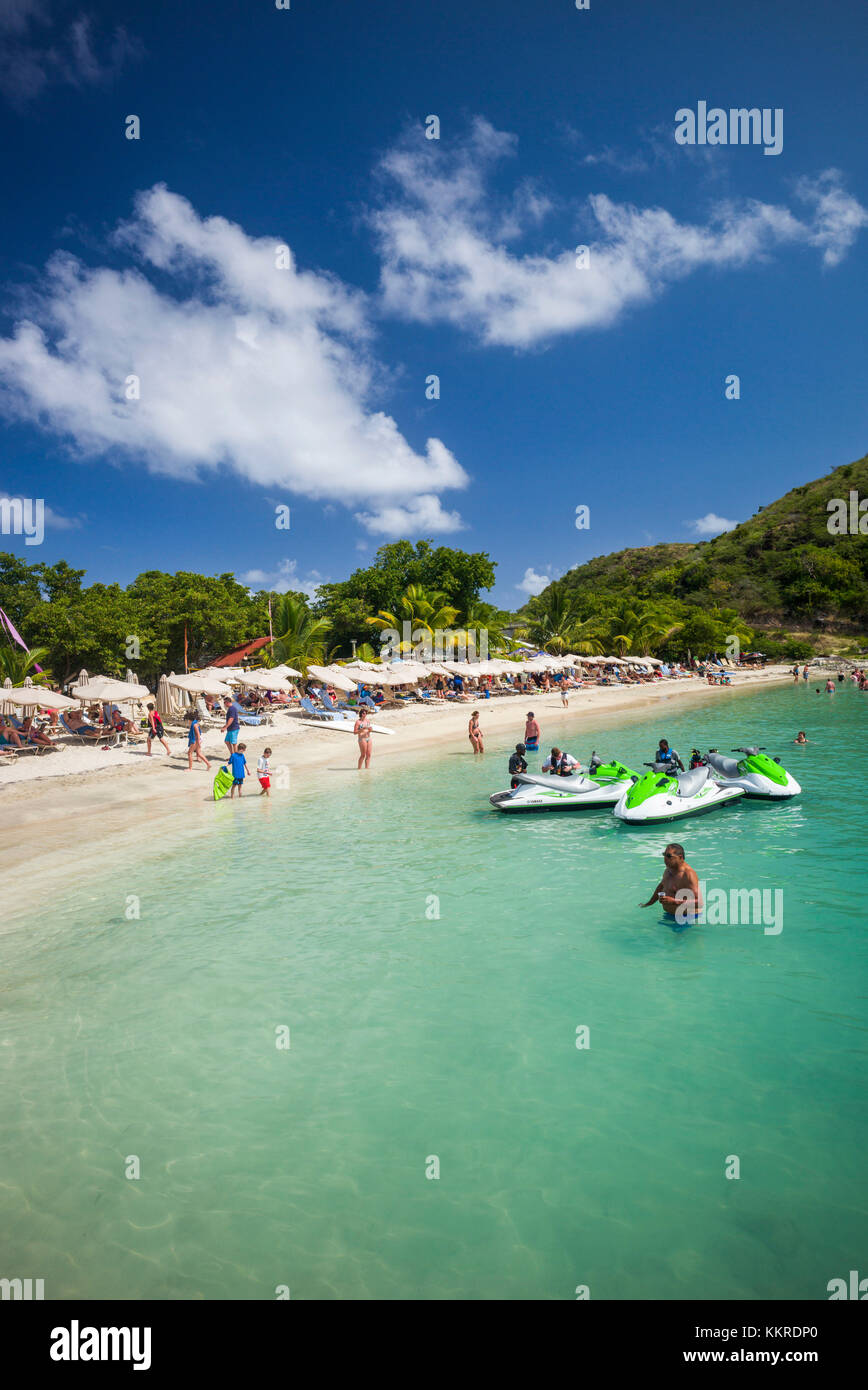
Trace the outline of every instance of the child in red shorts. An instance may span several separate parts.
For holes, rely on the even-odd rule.
[[[261,788],[261,795],[270,796],[270,779],[268,759],[272,751],[269,747],[266,747],[258,760],[257,772]]]

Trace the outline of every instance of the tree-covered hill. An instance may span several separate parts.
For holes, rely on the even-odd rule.
[[[609,604],[650,602],[713,611],[719,608],[735,610],[747,625],[759,631],[858,634],[868,631],[868,509],[859,513],[863,532],[836,534],[828,528],[835,515],[827,507],[833,498],[849,505],[851,492],[868,501],[868,456],[795,488],[730,531],[704,542],[682,544],[670,543],[619,551],[593,560],[568,572],[557,583],[584,619]],[[539,597],[545,607],[548,590]]]

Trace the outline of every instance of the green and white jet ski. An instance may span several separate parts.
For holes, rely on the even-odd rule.
[[[761,748],[756,746],[734,748],[732,751],[746,754],[744,758],[738,761],[713,750],[707,754],[707,761],[716,779],[732,786],[741,786],[748,797],[771,799],[786,799],[799,794],[802,788],[794,777],[781,766],[779,759],[765,756]]]
[[[671,821],[707,812],[744,796],[744,787],[717,782],[706,765],[673,776],[668,764],[644,764],[651,770],[635,780],[620,798],[614,808],[613,814],[619,819],[629,824],[648,824]]]
[[[512,775],[510,789],[492,794],[489,798],[491,805],[504,812],[585,809],[595,807],[613,807],[636,777],[636,773],[617,761],[603,764],[594,752],[586,773],[580,768],[568,776],[545,774],[519,773]]]

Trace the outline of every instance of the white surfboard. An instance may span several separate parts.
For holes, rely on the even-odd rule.
[[[350,720],[344,721],[336,721],[300,720],[299,723],[305,726],[325,730],[337,730],[353,733],[355,721]],[[396,731],[390,728],[373,724],[367,726],[374,732],[393,736]]]

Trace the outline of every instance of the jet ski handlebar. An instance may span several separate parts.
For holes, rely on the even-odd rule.
[[[738,751],[750,755],[754,755],[760,751],[764,751],[765,746],[752,746],[748,747],[742,747],[734,748],[730,751]]]

